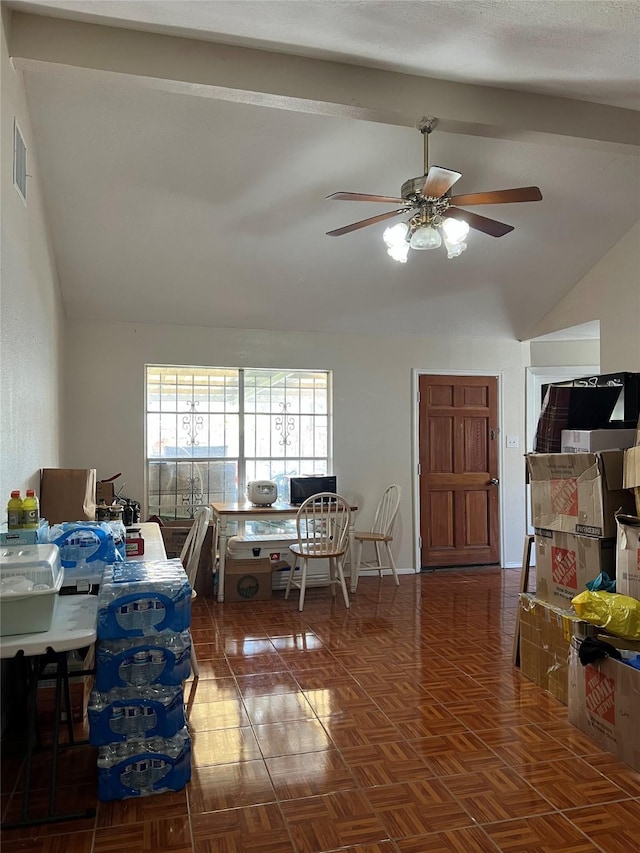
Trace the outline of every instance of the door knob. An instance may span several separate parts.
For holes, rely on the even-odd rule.
[[[499,483],[499,479],[495,478],[491,478],[489,482],[489,485],[498,485]]]

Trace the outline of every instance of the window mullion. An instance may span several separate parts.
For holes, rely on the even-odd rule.
[[[246,493],[246,468],[245,445],[245,370],[241,368],[238,372],[239,419],[239,448],[238,471],[238,499],[241,500]]]

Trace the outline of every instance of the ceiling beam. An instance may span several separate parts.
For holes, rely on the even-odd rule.
[[[640,112],[594,103],[491,87],[451,82],[403,73],[174,36],[29,14],[13,11],[9,49],[15,67],[25,71],[52,74],[84,73],[107,82],[152,87],[166,91],[295,111],[413,127],[422,115],[437,116],[440,130],[490,137],[588,145],[626,151],[636,150],[640,144]]]

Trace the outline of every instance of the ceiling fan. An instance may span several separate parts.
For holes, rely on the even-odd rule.
[[[437,124],[437,118],[424,117],[416,124],[424,139],[424,175],[406,180],[401,188],[401,197],[396,197],[337,191],[326,198],[331,200],[376,202],[401,205],[395,209],[327,232],[327,236],[340,236],[406,213],[412,213],[411,218],[386,229],[383,235],[389,253],[395,260],[406,262],[410,248],[420,250],[438,248],[444,240],[449,258],[459,256],[467,247],[465,240],[470,227],[494,237],[500,237],[514,230],[512,226],[460,208],[459,204],[466,206],[537,201],[542,199],[540,188],[533,186],[451,196],[451,188],[462,176],[460,172],[433,165],[428,167],[428,138]]]

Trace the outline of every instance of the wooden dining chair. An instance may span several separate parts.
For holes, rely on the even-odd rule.
[[[198,510],[184,544],[180,555],[180,559],[187,575],[192,591],[192,598],[196,597],[195,587],[196,579],[202,548],[212,516],[212,509],[207,505]],[[192,639],[190,658],[192,671],[195,679],[199,678],[199,669]]]
[[[393,539],[393,528],[397,514],[401,497],[401,487],[395,483],[386,489],[379,501],[371,529],[367,531],[355,531],[354,535],[355,549],[355,557],[351,555],[352,566],[350,587],[352,593],[356,591],[361,568],[376,568],[382,578],[383,569],[387,568],[391,570],[396,585],[400,585],[391,547]],[[363,543],[374,543],[375,558],[368,562],[362,562]],[[384,549],[387,560],[383,562],[381,549]]]
[[[309,560],[324,559],[329,562],[329,576],[328,581],[334,597],[337,584],[341,587],[346,607],[350,606],[349,598],[343,571],[343,562],[348,546],[351,511],[349,504],[342,496],[328,492],[323,492],[310,497],[301,504],[296,517],[297,542],[290,545],[290,550],[295,557],[300,558],[301,564],[299,580],[294,580],[297,559],[292,562],[284,599],[288,599],[292,585],[300,589],[298,610],[303,611],[308,567]]]

